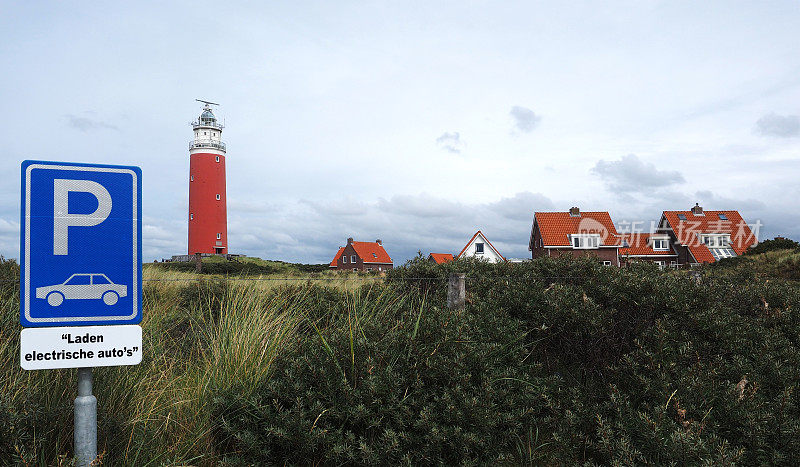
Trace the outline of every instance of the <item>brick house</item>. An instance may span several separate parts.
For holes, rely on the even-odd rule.
[[[346,246],[340,247],[329,266],[330,269],[343,270],[377,272],[385,271],[393,268],[393,264],[392,260],[384,248],[380,239],[373,242],[358,242],[353,240],[353,238],[348,238]]]
[[[742,255],[750,247],[758,243],[757,239],[738,211],[705,211],[697,203],[690,211],[664,211],[658,224],[657,232],[668,236],[677,255],[678,264],[689,264],[712,263],[720,259]]]
[[[435,253],[430,253],[428,259],[428,260],[437,264],[442,264],[453,261],[454,259],[453,255],[448,253],[449,254]]]
[[[529,243],[529,249],[533,259],[544,256],[556,257],[567,254],[574,257],[587,256],[593,256],[607,265],[619,266],[619,249],[622,245],[621,238],[614,225],[608,212],[581,212],[578,207],[573,207],[567,212],[535,212]]]
[[[622,245],[619,250],[620,264],[625,265],[637,261],[643,261],[652,262],[663,268],[668,266],[675,267],[678,265],[678,256],[673,247],[671,238],[667,234],[641,233],[626,233],[621,235],[622,241]]]

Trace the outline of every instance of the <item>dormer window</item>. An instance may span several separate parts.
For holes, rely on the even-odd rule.
[[[665,251],[669,249],[669,244],[668,239],[654,239],[652,245],[653,250],[658,251]]]
[[[688,220],[687,219],[685,215],[683,214],[677,214],[678,219],[684,221]]]
[[[728,220],[728,219],[726,215],[722,213],[718,213],[718,216],[720,220]]]
[[[574,234],[570,236],[571,238],[571,244],[574,249],[594,249],[599,248],[600,244],[600,234]]]
[[[704,244],[709,248],[725,248],[730,246],[730,234],[700,234],[700,242]]]
[[[484,254],[484,243],[475,243],[475,253],[478,254]]]

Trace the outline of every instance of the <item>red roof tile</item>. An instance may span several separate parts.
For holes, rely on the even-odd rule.
[[[337,263],[339,258],[342,254],[344,251],[344,247],[340,247],[329,266],[330,267],[337,267]]]
[[[569,234],[585,233],[600,234],[602,246],[620,246],[620,239],[608,212],[581,212],[579,216],[571,216],[569,212],[536,212],[534,216],[543,240],[543,246],[571,246]]]
[[[637,256],[650,255],[659,256],[676,254],[671,245],[669,245],[669,250],[654,250],[650,241],[650,239],[653,234],[647,233],[623,233],[622,236],[622,240],[627,241],[629,247],[621,247],[619,251],[620,256]]]
[[[364,263],[392,264],[392,260],[381,244],[374,242],[361,242],[353,241],[352,245],[355,250],[357,255],[361,258]]]
[[[747,224],[737,211],[704,211],[703,215],[696,215],[691,210],[687,211],[664,211],[662,217],[662,223],[665,218],[679,243],[687,246],[697,262],[714,262],[715,260],[708,247],[700,242],[699,234],[730,234],[731,246],[737,255],[741,255],[751,246],[758,241]],[[683,215],[686,220],[680,219],[677,215]],[[719,218],[721,213],[726,219]]]
[[[440,264],[446,263],[454,260],[454,258],[452,254],[430,253],[429,259],[432,259],[435,263]]]

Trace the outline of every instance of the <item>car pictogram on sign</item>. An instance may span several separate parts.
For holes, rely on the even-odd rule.
[[[36,287],[36,299],[46,299],[49,305],[56,307],[62,304],[64,300],[83,299],[102,299],[105,304],[111,306],[116,304],[120,297],[127,296],[127,286],[113,283],[105,274],[95,273],[78,273],[71,276],[61,284],[40,287]]]

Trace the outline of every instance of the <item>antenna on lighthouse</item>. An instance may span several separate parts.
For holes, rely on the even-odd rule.
[[[205,104],[208,105],[219,105],[221,104],[214,103],[212,102],[199,99],[195,99],[195,100]]]

